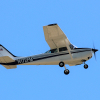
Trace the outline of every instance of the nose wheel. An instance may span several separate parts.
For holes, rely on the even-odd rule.
[[[66,68],[66,67],[64,63],[65,62],[60,62],[59,65],[60,67],[64,67],[65,68],[64,73],[66,75],[67,75],[71,72],[67,69]]]

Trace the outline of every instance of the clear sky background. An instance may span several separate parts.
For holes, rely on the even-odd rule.
[[[95,45],[95,48],[100,50],[100,0],[0,0],[0,43],[16,56],[28,56],[37,54],[42,53],[50,49],[48,45],[45,40],[43,30],[43,26],[48,24],[57,23],[66,35],[72,44],[76,45],[78,47],[86,47],[93,48],[93,41]],[[94,57],[86,62],[89,66],[89,68],[84,70],[83,65],[74,66],[70,66],[66,65],[66,67],[70,70],[70,74],[68,76],[64,75],[64,68],[60,68],[59,65],[42,65],[38,66],[34,65],[27,65],[17,66],[17,69],[13,69],[7,70],[0,64],[0,100],[100,100],[100,51],[96,52],[97,62]]]

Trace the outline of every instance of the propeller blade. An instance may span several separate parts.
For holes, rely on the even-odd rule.
[[[97,53],[98,49],[92,49],[92,50],[94,53],[95,61],[96,59],[96,51]]]
[[[95,49],[94,42],[93,43],[93,49]]]
[[[94,52],[95,59],[96,61],[96,54]]]
[[[96,53],[98,50],[99,49],[95,49],[95,46],[93,41],[93,49],[92,50],[94,53],[95,61],[96,59]]]

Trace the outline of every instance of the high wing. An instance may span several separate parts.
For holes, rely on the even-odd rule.
[[[49,24],[51,25],[43,26],[43,27],[45,38],[46,41],[52,50],[53,49],[62,47],[66,47],[66,44],[68,48],[70,44],[71,44],[66,36],[57,24]]]

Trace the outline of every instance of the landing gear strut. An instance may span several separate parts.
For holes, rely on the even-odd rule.
[[[65,62],[60,62],[59,65],[61,67],[65,66],[63,67],[65,68],[64,73],[66,75],[67,75],[71,72],[67,69],[66,68],[66,67],[64,63]]]

